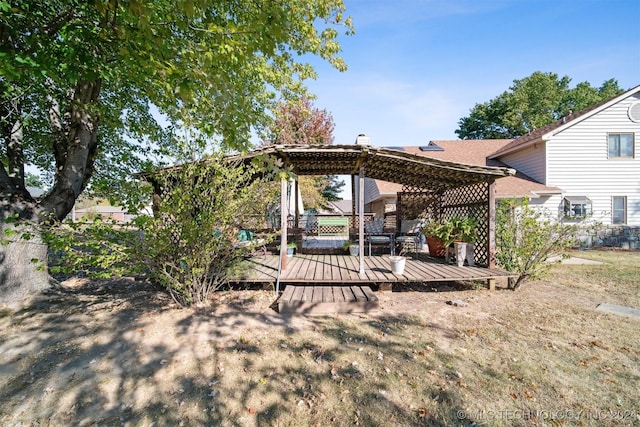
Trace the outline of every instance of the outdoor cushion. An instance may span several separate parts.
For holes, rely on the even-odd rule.
[[[421,220],[403,220],[401,224],[401,233],[404,234],[416,234],[420,233],[422,227],[423,221]]]
[[[375,219],[365,224],[365,229],[367,234],[382,234],[383,232],[383,221],[379,221],[383,218],[378,219],[378,218]]]
[[[252,231],[241,229],[243,230],[240,230],[237,237],[240,242],[251,241],[253,238],[253,232],[250,232]]]

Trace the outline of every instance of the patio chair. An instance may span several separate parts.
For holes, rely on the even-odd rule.
[[[255,256],[262,252],[262,257],[266,257],[267,252],[266,243],[265,239],[260,238],[256,238],[253,232],[249,230],[244,229],[240,229],[237,236],[237,241],[233,243],[234,248],[250,248],[249,256]]]
[[[307,243],[315,241],[317,237],[315,233],[316,225],[316,213],[313,211],[308,211],[303,214],[300,222],[301,226],[299,230],[299,247],[301,251],[305,246],[305,240]]]
[[[365,225],[365,243],[368,244],[369,250],[369,256],[371,256],[372,250],[372,245],[378,245],[389,246],[391,255],[395,255],[395,245],[393,233],[384,233],[384,218],[380,217],[374,219],[366,224]]]
[[[405,220],[401,222],[400,234],[396,238],[396,243],[400,245],[400,250],[404,252],[409,252],[422,251],[425,242],[425,238],[421,231],[424,224],[424,220],[416,219],[418,220]]]

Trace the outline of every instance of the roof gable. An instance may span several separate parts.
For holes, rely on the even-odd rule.
[[[517,150],[533,143],[549,139],[554,135],[575,124],[602,111],[607,108],[637,93],[640,93],[640,85],[612,98],[601,102],[585,109],[579,112],[570,114],[554,122],[539,129],[534,130],[528,134],[515,139],[510,143],[488,156],[491,160],[510,152]]]
[[[491,154],[513,142],[509,139],[502,140],[441,140],[431,141],[435,145],[441,147],[444,151],[424,151],[418,146],[403,146],[401,152],[464,164],[481,166],[502,167],[508,166],[498,160],[488,158]],[[496,180],[496,191],[498,197],[517,197],[556,194],[561,192],[557,187],[551,187],[540,183],[517,170],[515,176],[506,176]],[[375,198],[394,196],[398,192],[402,191],[402,185],[380,180],[373,180],[373,184],[376,188],[379,197]]]

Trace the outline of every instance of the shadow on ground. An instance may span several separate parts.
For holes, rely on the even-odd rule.
[[[313,425],[449,425],[463,404],[461,396],[441,384],[453,371],[436,381],[419,380],[406,373],[406,363],[416,357],[405,346],[403,331],[410,326],[418,326],[414,318],[399,316],[379,316],[375,320],[353,317],[291,320],[274,312],[269,301],[255,302],[255,296],[240,300],[231,293],[221,296],[219,308],[181,309],[173,305],[168,296],[147,284],[130,280],[89,282],[79,287],[53,289],[20,313],[0,316],[0,424],[107,425],[277,425],[290,424]],[[432,352],[426,364],[450,364],[452,356],[435,350],[437,346],[427,340],[422,344]],[[423,407],[411,407],[406,404],[406,396],[396,390],[404,390],[416,400],[447,403],[444,415],[426,402]]]

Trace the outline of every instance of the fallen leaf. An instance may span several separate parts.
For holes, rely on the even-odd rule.
[[[610,347],[601,343],[598,341],[591,341],[590,344],[595,347],[598,347],[609,351]]]

